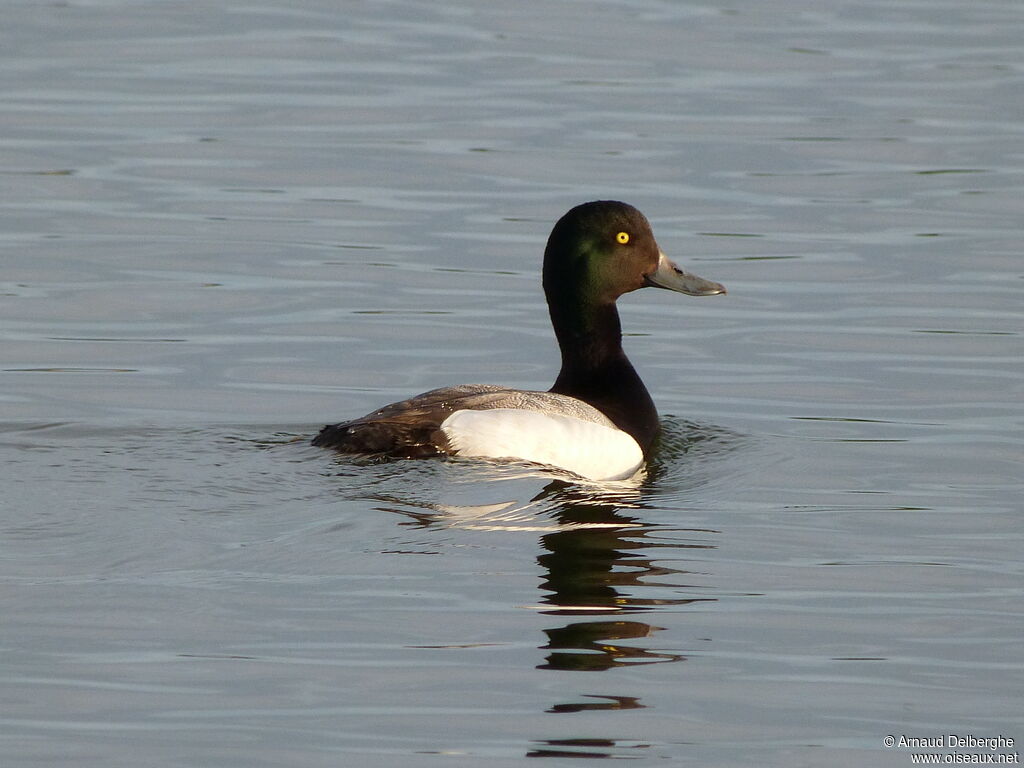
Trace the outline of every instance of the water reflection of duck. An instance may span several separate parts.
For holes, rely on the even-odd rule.
[[[540,541],[545,551],[536,558],[547,575],[540,588],[548,593],[543,600],[543,614],[589,618],[543,630],[549,640],[543,648],[551,652],[538,668],[577,671],[601,671],[628,664],[673,662],[685,659],[682,654],[650,648],[647,640],[662,628],[637,619],[639,614],[670,606],[674,608],[714,598],[682,596],[676,578],[688,572],[657,563],[650,550],[665,544],[653,544],[646,538],[656,530],[632,515],[623,513],[619,506],[585,494],[569,486],[558,487],[553,484],[546,490],[560,500],[558,516],[562,529],[544,535]],[[694,531],[695,540],[677,547],[706,549],[715,546],[703,536],[710,531]]]
[[[413,458],[442,454],[498,459],[517,459],[557,467],[592,480],[624,479],[633,475],[642,465],[658,431],[658,416],[650,395],[622,349],[616,300],[623,294],[650,285],[692,295],[725,294],[725,287],[681,270],[662,253],[644,216],[634,207],[616,201],[597,201],[574,207],[557,222],[549,238],[544,256],[543,285],[562,359],[561,371],[548,392],[523,391],[490,385],[465,385],[436,389],[384,407],[361,418],[324,427],[312,443],[346,452]]]

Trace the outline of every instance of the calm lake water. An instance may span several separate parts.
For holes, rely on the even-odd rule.
[[[910,766],[915,750],[884,739],[966,736],[1024,741],[1024,300],[1024,6],[1017,0],[787,0],[584,2],[178,2],[5,2],[0,54],[0,745],[4,766],[516,766],[527,758],[630,759],[663,766]],[[475,381],[548,388],[559,363],[539,284],[540,255],[551,224],[570,206],[592,198],[622,198],[646,212],[665,252],[727,288],[729,296],[698,299],[645,290],[620,302],[627,349],[664,415],[662,445],[642,482],[593,487],[529,467],[453,460],[364,464],[307,445],[318,427],[439,385]]]

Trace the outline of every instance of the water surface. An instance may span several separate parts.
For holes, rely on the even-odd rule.
[[[8,3],[1,37],[0,196],[0,743],[6,765],[159,766],[514,765],[529,758],[619,759],[706,766],[909,765],[911,749],[884,747],[885,736],[1000,735],[1020,740],[1024,374],[1022,363],[1022,12],[1015,2],[634,2],[501,3],[221,4],[110,2]],[[546,389],[559,365],[538,282],[541,251],[552,222],[574,203],[610,196],[644,209],[665,251],[700,274],[728,285],[729,296],[700,299],[647,290],[621,300],[626,347],[664,415],[661,448],[639,483],[592,486],[532,467],[459,461],[360,463],[307,446],[317,427],[436,386],[472,380]]]

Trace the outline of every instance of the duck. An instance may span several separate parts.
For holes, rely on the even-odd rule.
[[[621,325],[616,303],[621,295],[646,287],[656,287],[693,296],[726,294],[724,286],[681,269],[659,247],[647,218],[636,208],[621,201],[601,200],[576,205],[555,223],[544,250],[542,284],[561,357],[560,372],[548,391],[529,391],[488,384],[467,384],[438,388],[385,406],[361,417],[325,426],[312,441],[313,445],[345,453],[387,458],[465,457],[485,460],[526,462],[567,472],[579,478],[598,482],[631,479],[646,463],[659,430],[658,412],[649,392],[623,350]]]

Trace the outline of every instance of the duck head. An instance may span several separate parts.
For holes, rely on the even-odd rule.
[[[544,289],[550,306],[567,305],[579,308],[613,304],[622,294],[647,286],[659,287],[695,296],[723,294],[727,291],[722,285],[682,270],[661,252],[645,216],[633,206],[617,201],[594,201],[574,207],[556,223],[550,235],[545,253],[543,273]]]

